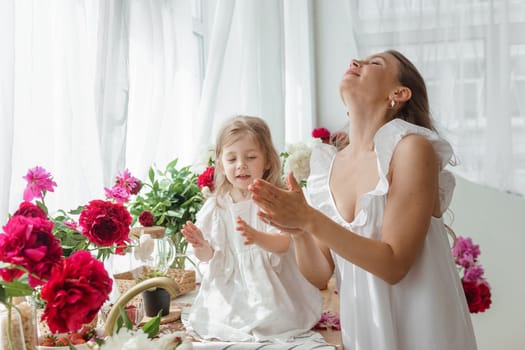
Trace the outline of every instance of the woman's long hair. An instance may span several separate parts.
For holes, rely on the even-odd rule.
[[[409,88],[412,93],[411,97],[394,116],[394,118],[399,118],[411,123],[417,125],[436,131],[430,113],[428,96],[426,86],[423,78],[413,63],[402,54],[395,50],[389,50],[385,52],[390,54],[396,58],[398,62],[398,79],[401,84]]]

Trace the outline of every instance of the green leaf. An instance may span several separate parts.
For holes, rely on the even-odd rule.
[[[119,315],[120,315],[118,319],[119,320],[121,321],[120,326],[121,327],[117,327],[117,332],[121,329],[122,325],[122,321],[123,322],[126,328],[130,330],[134,329],[133,328],[133,325],[127,313],[123,307],[121,306],[119,306]],[[118,320],[117,323],[118,325]]]
[[[10,297],[27,296],[32,294],[33,288],[29,286],[24,276],[18,280],[13,280],[15,281],[8,282],[1,280],[0,283],[3,289],[4,297]]]
[[[155,175],[155,173],[153,167],[150,167],[148,174],[149,179],[151,183],[154,183]]]
[[[85,208],[85,206],[83,205],[78,206],[76,209],[74,209],[69,211],[69,214],[73,215],[77,215],[81,214],[81,213]]]
[[[7,294],[4,286],[2,285],[0,285],[0,303],[1,301],[4,305],[7,301]]]
[[[153,318],[147,322],[143,325],[142,329],[148,336],[148,338],[152,338],[158,335],[158,334],[160,330],[160,323],[162,310],[159,310],[158,314]]]

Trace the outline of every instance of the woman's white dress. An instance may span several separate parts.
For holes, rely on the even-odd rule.
[[[189,312],[188,319],[183,321],[188,331],[202,339],[238,342],[271,341],[285,341],[309,331],[320,319],[322,308],[322,301],[319,290],[307,281],[300,272],[294,258],[293,243],[287,252],[280,254],[271,253],[254,244],[244,245],[244,239],[236,229],[235,219],[239,216],[256,229],[265,232],[277,232],[274,228],[262,222],[256,215],[258,208],[251,200],[234,203],[229,195],[219,198],[219,206],[214,198],[208,199],[198,214],[196,224],[202,231],[214,250],[214,255],[202,280],[198,294]]]
[[[421,252],[408,273],[399,283],[392,285],[342,258],[333,252],[339,289],[342,335],[345,350],[469,350],[477,348],[466,300],[454,261],[451,255],[449,239],[442,218],[433,217]],[[392,155],[399,141],[408,134],[419,134],[430,140],[441,162],[441,169],[445,168],[452,155],[452,147],[434,132],[398,119],[394,119],[380,128],[374,138],[379,176],[378,185],[359,199],[361,210],[352,222],[346,222],[338,212],[329,187],[329,180],[336,149],[327,145],[320,145],[312,152],[311,171],[307,186],[310,203],[341,225],[353,232],[372,239],[381,239],[381,225],[389,188],[387,176]],[[455,179],[449,171],[441,170],[439,181],[441,208],[443,212],[448,208],[455,185]]]

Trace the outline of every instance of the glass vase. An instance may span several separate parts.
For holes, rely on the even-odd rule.
[[[24,330],[21,316],[16,307],[10,305],[7,307],[2,307],[0,310],[0,349],[11,350],[27,350],[24,335]]]

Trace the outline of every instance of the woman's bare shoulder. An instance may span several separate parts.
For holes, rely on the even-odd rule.
[[[415,169],[419,169],[424,172],[427,171],[437,171],[439,162],[431,141],[423,136],[416,134],[410,134],[401,139],[394,151],[391,162],[391,171],[395,171],[396,169],[401,172],[405,172],[409,173],[414,171]]]

